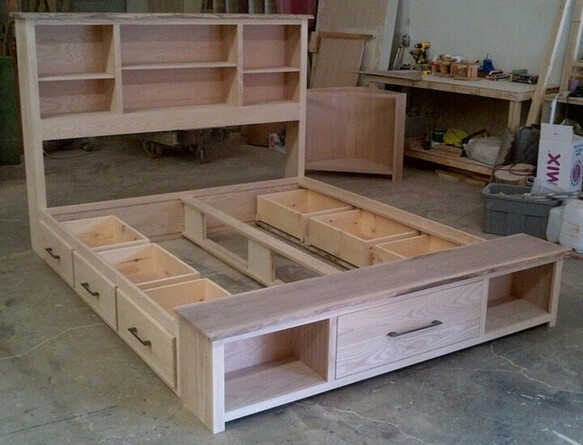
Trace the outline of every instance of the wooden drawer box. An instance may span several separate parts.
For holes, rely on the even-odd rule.
[[[415,236],[419,234],[417,230],[405,225],[363,210],[353,210],[344,212],[336,213],[310,219],[308,229],[308,244],[336,257],[354,266],[363,267],[372,264],[372,246],[381,243]]]
[[[59,236],[50,229],[42,220],[39,225],[40,242],[41,250],[41,257],[67,282],[70,286],[74,286],[73,268],[72,247]]]
[[[409,258],[425,254],[453,248],[460,245],[432,235],[423,234],[415,237],[380,244],[373,246],[373,262],[374,264],[406,258]]]
[[[62,225],[83,243],[97,251],[107,250],[113,248],[119,248],[148,243],[149,241],[145,236],[135,230],[115,216],[104,216],[63,222]]]
[[[308,222],[311,217],[353,209],[350,205],[313,191],[306,189],[281,192],[265,195],[261,195],[257,197],[257,213],[256,220],[267,224],[303,242],[307,234]]]
[[[183,282],[146,290],[146,294],[168,312],[175,317],[173,308],[182,305],[215,299],[221,297],[230,295],[230,293],[209,279],[205,278]]]
[[[485,287],[483,281],[422,294],[408,299],[338,317],[337,359],[336,378],[341,378],[395,362],[416,355],[424,353],[476,337],[480,334],[481,309],[485,298]]]
[[[200,273],[156,244],[143,245],[105,251],[98,253],[100,257],[113,266],[126,277],[136,284],[140,289],[147,289],[175,283],[200,278]]]
[[[167,330],[145,311],[135,304],[129,296],[122,291],[118,289],[117,295],[118,299],[118,333],[131,348],[171,387],[176,389],[177,385],[176,358],[176,337]]]
[[[107,279],[88,262],[76,252],[73,252],[73,261],[75,273],[74,288],[78,295],[107,323],[113,328],[117,329],[117,319],[115,285]]]

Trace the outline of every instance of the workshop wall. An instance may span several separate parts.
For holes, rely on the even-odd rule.
[[[506,0],[483,0],[477,1],[455,0],[400,0],[393,46],[393,52],[397,50],[402,34],[411,35],[411,45],[421,41],[429,41],[431,45],[429,56],[444,54],[461,55],[471,60],[482,60],[489,54],[495,68],[507,71],[520,68],[527,68],[529,73],[539,74],[550,36],[552,27],[561,0],[534,0],[510,2]],[[557,55],[558,62],[563,59],[567,33],[564,31],[561,50]],[[552,70],[551,81],[560,82],[560,68]],[[404,62],[411,63],[412,59],[407,49]]]

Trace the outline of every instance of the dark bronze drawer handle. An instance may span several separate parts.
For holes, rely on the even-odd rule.
[[[128,330],[142,345],[147,346],[151,346],[152,342],[148,340],[144,340],[139,337],[137,328],[135,327],[132,327],[128,328]]]
[[[416,332],[443,324],[443,322],[439,320],[434,320],[428,325],[402,332],[390,332],[386,335],[393,338],[405,335]]]
[[[100,296],[99,292],[91,290],[88,282],[84,282],[79,284],[91,295],[94,297],[99,298]]]
[[[57,260],[60,260],[60,255],[58,255],[53,252],[53,248],[49,247],[50,248],[45,248],[45,249],[51,257]]]

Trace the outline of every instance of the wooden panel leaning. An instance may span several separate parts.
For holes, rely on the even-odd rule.
[[[306,170],[332,171],[391,175],[393,181],[400,181],[402,177],[406,94],[384,91],[364,87],[344,88],[334,88],[311,89],[307,91],[306,116]]]

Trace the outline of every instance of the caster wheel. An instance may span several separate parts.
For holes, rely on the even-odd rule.
[[[156,158],[160,156],[162,152],[162,147],[158,143],[151,141],[147,141],[143,143],[143,149],[147,155],[151,158]]]
[[[93,137],[94,138],[84,138],[79,141],[80,145],[80,148],[84,151],[88,152],[92,152],[96,150],[97,148],[97,139]]]

